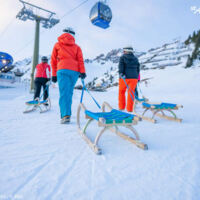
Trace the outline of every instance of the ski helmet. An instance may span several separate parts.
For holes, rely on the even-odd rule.
[[[41,62],[48,62],[48,58],[45,56],[43,56],[41,60],[43,61]]]
[[[126,46],[122,49],[124,50],[122,51],[129,52],[133,53],[133,47],[130,45]]]
[[[64,29],[63,32],[68,33],[69,33],[73,36],[75,36],[75,31],[70,27],[68,27]]]

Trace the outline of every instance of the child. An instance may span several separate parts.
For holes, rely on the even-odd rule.
[[[44,92],[43,96],[43,100],[46,100],[48,97],[48,87],[47,82],[50,81],[50,75],[51,77],[50,70],[50,65],[48,65],[48,58],[45,56],[42,57],[42,62],[36,66],[35,78],[34,83],[35,84],[34,97],[35,100],[39,100],[41,89],[42,86],[43,88],[43,92]]]

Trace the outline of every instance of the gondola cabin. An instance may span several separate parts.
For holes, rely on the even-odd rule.
[[[13,60],[12,56],[4,52],[0,52],[0,73],[3,72],[7,72],[11,70],[12,68],[13,70],[13,66],[12,63],[13,65]]]
[[[108,28],[110,23],[112,19],[112,12],[108,5],[107,5],[104,3],[100,1],[96,3],[92,8],[90,12],[90,13],[89,17],[93,25],[95,25],[101,28],[105,28],[104,29]]]

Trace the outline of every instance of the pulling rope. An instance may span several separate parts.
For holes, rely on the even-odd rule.
[[[123,80],[127,88],[128,88],[128,91],[129,91],[132,100],[133,100],[134,103],[134,97],[132,96],[132,93],[133,93],[134,96],[136,96],[135,93],[128,85],[126,82],[125,78],[121,77]],[[132,93],[131,92],[132,92]]]
[[[128,90],[132,99],[134,101],[134,98],[133,98],[132,93],[133,93],[134,97],[136,98],[136,100],[138,100],[138,101],[145,101],[145,97],[142,95],[143,96],[143,99],[140,99],[135,93],[128,85],[126,82],[126,80],[123,77],[121,77],[126,85],[127,88],[128,88]],[[141,92],[140,86],[139,88]],[[131,92],[133,92],[131,93]],[[142,93],[141,94],[142,94]]]
[[[137,83],[137,84],[140,92],[143,98],[144,98],[144,96],[141,90],[140,86],[140,82]]]
[[[86,87],[83,79],[81,79],[82,85],[83,85],[81,97],[80,102],[81,104],[83,100],[84,90],[86,90],[93,100],[100,110],[101,108],[101,107],[96,100],[91,94],[87,88]]]

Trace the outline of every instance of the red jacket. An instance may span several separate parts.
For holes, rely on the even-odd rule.
[[[61,69],[67,69],[80,72],[81,73],[85,73],[85,69],[84,65],[83,56],[81,49],[76,43],[75,45],[75,40],[73,36],[68,33],[65,33],[58,37],[58,41],[54,46],[51,57],[52,75],[52,76],[56,76],[56,72]]]
[[[50,72],[51,70],[49,65],[47,64],[49,63],[41,63],[37,65],[36,68],[36,73],[35,78],[41,77],[44,78],[50,78]]]

